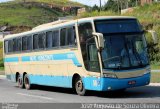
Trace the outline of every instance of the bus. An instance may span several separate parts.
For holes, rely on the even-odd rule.
[[[9,35],[4,38],[4,61],[6,78],[11,81],[16,82],[19,88],[31,89],[34,84],[40,85],[69,88],[73,88],[78,95],[85,95],[87,90],[100,91],[108,91],[123,90],[129,88],[147,85],[150,83],[150,68],[148,55],[147,50],[147,45],[145,37],[145,32],[139,22],[135,17],[119,16],[97,16],[99,17],[94,17],[78,19],[74,20],[61,20],[38,26],[29,31],[17,34]]]

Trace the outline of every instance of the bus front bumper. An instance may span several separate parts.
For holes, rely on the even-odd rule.
[[[146,73],[148,74],[145,74],[142,76],[132,78],[120,79],[114,78],[116,79],[112,78],[95,78],[93,77],[89,78],[91,77],[87,78],[83,78],[84,85],[85,89],[91,90],[102,91],[112,91],[122,89],[130,88],[135,87],[148,85],[150,82],[150,73]]]

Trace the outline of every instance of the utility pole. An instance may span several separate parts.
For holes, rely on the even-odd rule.
[[[100,1],[100,12],[102,9],[102,5],[101,0]]]
[[[119,4],[119,0],[116,0],[117,4],[118,12],[119,15],[120,13],[120,9],[118,8],[120,8]]]
[[[138,1],[136,0],[136,8],[138,5]]]

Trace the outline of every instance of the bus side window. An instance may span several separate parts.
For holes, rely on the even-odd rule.
[[[67,36],[66,31],[67,33],[66,28],[61,29],[61,30],[60,34],[61,32],[60,37],[60,46],[65,46],[67,41],[66,38],[67,40]]]
[[[14,41],[10,40],[8,42],[8,51],[9,53],[13,52],[13,42]]]
[[[33,35],[33,47],[34,51],[36,49],[38,49],[38,34],[34,34],[36,35]]]
[[[60,45],[60,41],[59,38],[60,40],[59,36],[60,38],[59,34],[59,30],[55,30],[57,31],[53,31],[52,43],[52,47],[58,47]]]
[[[80,43],[81,47],[82,55],[84,63],[86,69],[89,70],[88,68],[89,68],[88,62],[87,51],[86,45],[87,41],[86,43],[87,39],[88,39],[92,37],[92,31],[93,33],[92,24],[88,22],[89,23],[85,23],[79,24],[78,28],[79,36]]]
[[[75,42],[76,38],[75,29],[74,27],[69,27],[71,28],[67,28],[67,37],[68,35],[67,40],[67,45],[75,45],[76,43]]]
[[[32,36],[28,36],[27,39],[27,50],[32,50]]]
[[[21,38],[18,38],[17,41],[17,49],[19,52],[20,50],[21,52],[22,46]]]
[[[22,49],[23,51],[27,50],[27,36],[23,37],[22,38]]]
[[[8,51],[8,41],[5,41],[4,47],[5,45],[4,49],[5,47],[5,52],[7,55]]]
[[[45,33],[42,33],[38,35],[38,45],[40,49],[45,48]]]
[[[50,32],[46,32],[46,48],[52,48],[52,36],[53,34],[51,30]]]
[[[17,50],[17,39],[15,39],[17,38],[13,39],[13,52],[16,52]]]

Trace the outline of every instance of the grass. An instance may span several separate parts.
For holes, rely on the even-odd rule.
[[[151,83],[160,83],[160,72],[152,72],[151,75]]]
[[[41,24],[50,22],[54,20],[56,18],[60,16],[63,16],[64,14],[64,13],[53,10],[45,9],[47,8],[37,7],[35,6],[31,7],[27,5],[28,6],[21,5],[23,4],[11,3],[1,3],[0,6],[0,25],[4,25],[8,24],[6,25],[17,26],[23,26],[21,25],[26,26],[33,27]]]
[[[4,71],[4,67],[0,67],[0,71]]]
[[[101,16],[116,16],[116,13],[111,11],[100,11],[102,12],[96,11],[92,11],[94,12],[89,12],[83,13],[76,17],[77,18],[84,18],[88,17]]]
[[[151,69],[154,70],[160,70],[160,65],[151,65]]]

